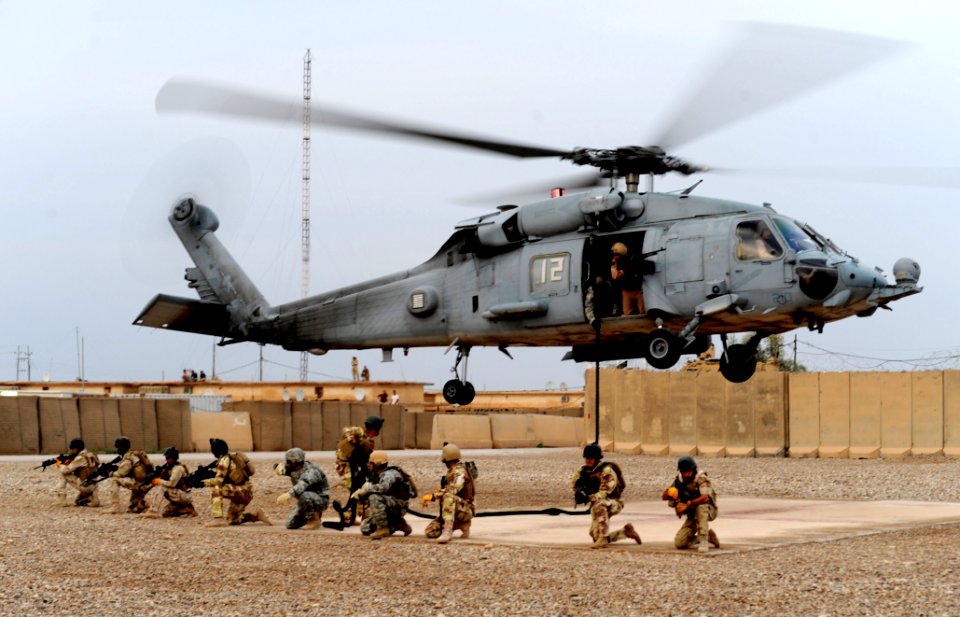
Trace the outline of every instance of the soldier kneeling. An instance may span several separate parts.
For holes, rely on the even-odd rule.
[[[287,529],[315,529],[320,526],[322,511],[327,508],[329,501],[329,485],[324,472],[315,465],[305,460],[305,452],[299,448],[290,448],[285,455],[285,462],[275,468],[277,475],[289,476],[292,486],[290,490],[277,498],[277,505],[283,505],[296,498],[296,507],[287,518],[285,524]]]
[[[716,534],[709,526],[709,522],[715,520],[717,515],[716,494],[705,472],[698,472],[696,460],[692,456],[686,455],[678,459],[678,474],[673,484],[664,491],[662,499],[668,501],[668,505],[674,508],[678,517],[686,517],[675,537],[675,548],[684,549],[697,545],[699,552],[708,552],[710,543],[717,548],[721,548]]]
[[[401,531],[406,537],[413,531],[404,518],[409,499],[416,497],[417,489],[411,477],[399,467],[388,465],[388,453],[379,449],[371,453],[368,463],[369,480],[351,495],[351,499],[367,499],[369,516],[361,525],[361,533],[376,541],[397,531]]]

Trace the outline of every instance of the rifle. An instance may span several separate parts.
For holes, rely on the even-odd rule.
[[[98,483],[108,478],[110,473],[114,472],[118,469],[118,465],[123,456],[119,455],[107,463],[99,465],[92,475],[83,481],[82,486],[90,486]]]
[[[361,487],[368,479],[368,473],[365,465],[361,465],[357,462],[351,460],[350,464],[351,476],[351,485],[349,489],[351,496],[343,506],[338,500],[333,500],[332,505],[333,509],[337,512],[340,518],[340,522],[324,522],[322,525],[326,528],[335,529],[340,531],[353,525],[356,519],[358,504],[358,500],[352,498],[352,494]]]
[[[700,497],[700,491],[697,489],[692,490],[678,478],[673,482],[673,487],[677,489],[678,494],[677,503],[688,503],[692,500]],[[681,513],[676,514],[678,517],[686,515],[688,518],[692,518],[695,514],[696,508],[688,509],[685,514]]]
[[[47,459],[41,462],[41,464],[32,469],[41,469],[43,472],[47,468],[58,463],[63,464],[69,464],[75,459],[75,455],[68,453],[64,454],[61,454],[53,458]]]
[[[574,490],[574,496],[575,506],[588,504],[590,501],[589,496],[599,491],[599,477],[594,475],[586,475],[581,469],[581,474],[577,479]]]
[[[185,481],[187,485],[193,488],[202,488],[204,480],[210,479],[216,476],[216,466],[218,461],[215,460],[204,466],[199,466],[197,469],[186,476]]]
[[[152,483],[154,479],[162,478],[165,471],[171,470],[173,465],[166,463],[162,465],[156,466],[146,474],[147,475],[140,485],[142,489],[149,491],[152,487]]]

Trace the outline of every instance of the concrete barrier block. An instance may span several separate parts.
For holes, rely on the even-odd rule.
[[[820,436],[819,457],[824,458],[845,458],[849,457],[850,435],[850,390],[849,373],[821,373],[819,377],[819,416]]]
[[[695,454],[697,450],[697,378],[695,374],[687,372],[671,372],[666,373],[671,403],[669,414],[669,437],[670,453],[678,455],[687,454]]]
[[[301,402],[291,402],[291,447],[298,447],[305,450],[323,450],[323,426],[322,403],[318,401]]]
[[[879,457],[881,442],[881,392],[882,374],[872,373],[854,372],[849,374],[850,392],[850,442],[849,457],[859,459],[873,459]]]
[[[786,397],[789,374],[770,371],[760,371],[751,379],[754,390],[754,401],[753,410],[755,437],[754,441],[756,456],[784,456],[787,448],[787,402]]]
[[[622,385],[618,399],[618,413],[614,422],[614,435],[613,450],[621,453],[638,454],[642,453],[642,437],[643,397],[638,395],[643,389],[643,379],[647,373],[641,371],[622,371]]]
[[[698,449],[697,455],[706,458],[715,458],[727,456],[726,448],[723,446],[698,446],[697,451]]]
[[[78,403],[76,398],[57,399],[41,398],[38,403],[40,434],[40,453],[62,453],[66,451],[70,439],[80,436],[80,431]]]
[[[157,421],[157,437],[158,449],[164,449],[172,445],[182,452],[190,452],[195,451],[192,433],[192,422],[188,399],[157,399],[155,410]],[[201,451],[209,451],[209,443],[202,444]]]
[[[344,429],[350,426],[350,403],[338,401],[323,401],[322,405],[323,449],[326,450],[335,451],[343,436]]]
[[[913,372],[911,381],[912,415],[912,444],[911,455],[930,455],[941,454],[943,450],[944,438],[943,373],[938,371]]]
[[[663,378],[664,374],[652,373],[643,382],[644,386],[642,392],[644,413],[642,419],[642,450],[645,455],[662,456],[669,453],[670,443],[670,407],[671,409],[669,378]]]
[[[440,450],[445,442],[454,443],[462,449],[492,448],[492,438],[489,417],[484,415],[435,414],[431,442],[431,449]]]
[[[746,456],[751,457],[756,455],[754,408],[755,389],[753,379],[745,383],[739,384],[726,382],[726,398],[727,404],[725,422],[726,450],[729,456]]]
[[[35,454],[39,452],[40,446],[40,429],[37,397],[15,396],[17,397],[0,397],[0,454]]]
[[[944,371],[943,376],[944,433],[944,441],[943,450],[945,455],[952,457],[960,457],[960,371]]]
[[[820,432],[819,419],[819,373],[791,373],[789,383],[789,456],[793,458],[818,457]]]
[[[291,403],[283,401],[250,401],[236,407],[236,411],[245,411],[249,413],[251,427],[253,439],[253,448],[257,451],[285,451],[291,447],[292,437],[291,414]]]
[[[719,372],[695,372],[696,403],[697,407],[696,414],[696,444],[701,452],[715,452],[719,456],[723,456],[725,451],[725,426],[726,392],[725,380]]]
[[[535,415],[529,415],[535,440],[545,447],[570,447],[579,445],[576,426],[579,423],[578,419],[559,416]]]
[[[539,445],[533,431],[531,415],[525,414],[494,414],[489,416],[491,428],[492,442],[494,448],[527,448]]]
[[[400,406],[387,405],[379,405],[379,409],[376,413],[385,420],[383,427],[379,436],[379,447],[388,450],[400,450],[404,448],[405,432],[405,416]]]
[[[250,451],[254,449],[253,435],[249,413],[245,412],[231,411],[233,412],[191,412],[191,430],[194,443],[194,451],[210,451],[209,439],[214,438],[224,439],[232,451]]]
[[[886,373],[883,377],[881,384],[881,443],[880,456],[887,458],[898,458],[910,455],[912,444],[912,381],[910,373]]]
[[[403,411],[404,420],[403,424],[404,428],[404,449],[416,449],[417,445],[416,444],[417,418],[415,414],[420,412],[413,412],[405,408]]]
[[[417,419],[416,436],[416,447],[419,449],[431,449],[433,431],[435,412],[425,412],[416,415]]]

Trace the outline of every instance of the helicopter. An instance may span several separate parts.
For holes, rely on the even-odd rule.
[[[551,157],[596,169],[571,192],[556,186],[548,198],[522,205],[508,204],[460,222],[432,257],[408,270],[279,305],[270,304],[216,236],[220,219],[192,195],[175,201],[167,219],[195,265],[184,276],[200,299],[158,294],[136,317],[133,324],[221,337],[220,345],[252,342],[319,354],[338,349],[382,349],[385,362],[391,360],[394,348],[443,347],[457,351],[452,378],[441,389],[447,403],[465,405],[474,400],[475,390],[467,377],[471,347],[494,346],[511,358],[509,347],[530,346],[570,347],[565,357],[581,363],[642,358],[655,369],[670,369],[685,355],[705,352],[715,334],[722,340],[719,370],[728,381],[741,384],[754,375],[759,344],[768,336],[803,327],[823,333],[825,324],[852,316],[868,317],[896,300],[921,292],[919,264],[906,256],[894,262],[892,283],[880,270],[861,262],[805,222],[775,211],[769,204],[756,205],[692,194],[700,181],[679,192],[655,193],[652,179],[669,174],[694,175],[711,169],[670,154],[666,145],[561,149],[516,143],[327,109],[317,116],[331,126],[434,141],[522,158]],[[161,88],[156,103],[158,111],[204,113],[282,121],[296,116],[296,104],[236,88],[174,78]],[[656,143],[680,144],[759,108],[713,114],[713,124],[692,129],[676,121]],[[837,71],[770,96],[767,106],[837,75]],[[854,70],[884,54],[857,58],[847,70]],[[728,342],[729,334],[752,332],[743,342]],[[700,116],[686,107],[679,118]]]

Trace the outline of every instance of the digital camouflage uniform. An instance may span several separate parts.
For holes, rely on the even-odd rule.
[[[93,474],[100,463],[98,456],[89,450],[83,449],[68,463],[62,464],[58,461],[57,466],[60,473],[57,490],[58,501],[65,506],[66,488],[68,484],[74,487],[79,492],[74,503],[78,506],[100,507],[99,498],[97,492],[98,485],[82,486],[83,481]]]
[[[315,514],[319,516],[329,505],[329,484],[323,471],[311,462],[305,460],[301,469],[291,472],[289,477],[293,486],[288,493],[297,500],[297,505],[287,518],[285,524],[287,529],[299,529],[308,523]]]
[[[189,472],[186,466],[177,460],[171,467],[163,467],[159,481],[157,485],[163,487],[163,493],[166,503],[161,513],[161,517],[198,516],[189,494],[190,488],[185,481]]]
[[[439,538],[443,532],[444,522],[453,521],[453,530],[459,529],[467,535],[469,532],[470,524],[475,514],[475,484],[473,478],[462,461],[458,461],[449,468],[445,476],[445,483],[441,493],[435,495],[440,504],[440,516],[429,523],[425,530],[425,537],[430,538]]]
[[[621,498],[623,489],[612,463],[600,461],[593,467],[582,466],[575,475],[573,479],[573,486],[576,487],[578,480],[587,475],[594,476],[594,484],[599,487],[597,491],[589,496],[591,507],[591,519],[590,536],[596,545],[600,546],[629,537],[628,532],[628,525],[611,533],[609,529],[610,518],[622,511],[624,504]],[[629,526],[631,533],[633,526]]]
[[[353,485],[353,475],[358,470],[366,470],[370,455],[375,449],[374,440],[367,436],[366,429],[362,426],[344,428],[343,437],[339,443],[336,452],[335,470],[350,494],[356,491],[364,482]],[[364,508],[363,504],[358,504],[357,513],[358,518],[364,518]]]
[[[109,496],[114,511],[119,512],[120,508],[120,486],[131,491],[128,513],[139,513],[147,510],[146,495],[152,487],[144,482],[153,466],[144,450],[128,450],[122,457],[116,470],[109,475],[110,481]]]
[[[700,496],[705,496],[709,497],[709,502],[689,508],[683,513],[684,519],[683,524],[676,534],[674,542],[676,548],[683,549],[699,546],[706,546],[708,541],[718,547],[720,546],[715,533],[709,528],[709,522],[715,520],[718,512],[716,501],[716,494],[705,472],[700,471],[686,487],[690,499]],[[678,487],[683,486],[681,477],[678,473],[674,486]],[[676,501],[669,500],[668,506],[676,508]]]
[[[229,502],[224,518],[228,524],[233,525],[260,520],[256,515],[244,512],[245,508],[252,500],[253,496],[252,483],[250,478],[254,473],[254,469],[249,459],[245,454],[237,452],[230,452],[218,458],[215,477],[203,481],[204,486],[213,488],[211,499],[217,499],[221,498]]]
[[[372,478],[368,487],[365,492],[369,516],[361,525],[361,534],[368,535],[374,533],[377,529],[386,528],[392,533],[398,530],[410,529],[404,519],[404,515],[407,510],[408,500],[413,495],[409,495],[406,480],[398,467],[387,467],[374,479]]]

